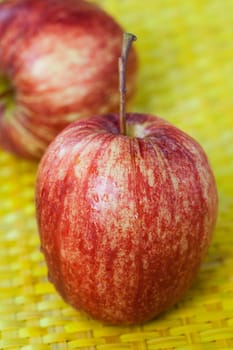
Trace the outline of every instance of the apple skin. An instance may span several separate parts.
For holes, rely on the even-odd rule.
[[[72,123],[52,142],[42,159],[39,166],[36,185],[36,213],[41,242],[41,248],[47,263],[50,279],[65,301],[77,309],[85,311],[94,318],[110,324],[137,324],[153,318],[176,303],[192,284],[210,243],[217,216],[218,196],[214,177],[207,158],[202,148],[194,139],[162,119],[153,116],[134,113],[127,115],[127,136],[119,134],[119,117],[115,115],[96,116],[89,119]]]
[[[118,111],[118,58],[121,52],[123,30],[115,20],[95,4],[79,0],[12,0],[0,3],[0,146],[11,152],[23,157],[31,159],[40,159],[48,145],[60,131],[72,121],[93,115]],[[137,59],[136,53],[133,48],[129,56],[128,72],[128,84],[129,98],[133,95],[136,83]]]

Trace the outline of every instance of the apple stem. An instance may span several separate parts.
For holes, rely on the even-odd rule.
[[[126,84],[126,70],[129,52],[133,41],[137,40],[137,38],[134,34],[128,33],[124,33],[123,38],[122,51],[121,56],[119,59],[119,80],[120,102],[120,132],[122,135],[126,135],[126,114],[125,110],[126,100],[126,91],[127,93]]]

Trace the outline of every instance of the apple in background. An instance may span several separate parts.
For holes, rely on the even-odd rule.
[[[124,114],[124,79],[121,79],[121,115],[111,114],[74,122],[59,134],[46,151],[39,166],[36,187],[36,213],[42,248],[48,267],[50,279],[63,298],[76,309],[83,310],[95,318],[111,324],[135,324],[150,320],[177,302],[192,284],[209,245],[217,217],[217,191],[214,177],[207,158],[201,146],[191,137],[162,119],[150,115],[134,113]]]
[[[118,76],[117,61],[121,51],[122,29],[116,21],[95,4],[79,0],[13,0],[0,3],[0,146],[15,154],[31,159],[39,159],[49,144],[60,131],[72,121],[97,114],[116,112],[118,108]],[[134,50],[130,53],[128,69],[129,97],[134,93],[137,64],[136,54]]]

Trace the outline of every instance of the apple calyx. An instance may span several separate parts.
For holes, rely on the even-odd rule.
[[[119,59],[119,80],[120,102],[120,132],[122,135],[126,135],[126,113],[125,109],[126,101],[126,91],[127,93],[126,84],[126,70],[129,52],[133,42],[137,40],[137,37],[133,34],[125,32],[123,35],[123,40],[121,57]]]

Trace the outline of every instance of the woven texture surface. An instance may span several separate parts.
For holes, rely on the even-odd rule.
[[[205,261],[193,286],[182,300],[171,310],[153,321],[137,327],[113,327],[105,326],[74,310],[63,302],[47,279],[47,271],[40,249],[34,214],[34,185],[37,165],[18,159],[0,150],[0,349],[12,349],[36,350],[59,349],[120,350],[150,350],[163,349],[196,350],[233,349],[233,96],[233,0],[227,0],[159,0],[155,1],[149,0],[99,0],[100,4],[122,23],[125,28],[139,36],[136,45],[140,60],[139,89],[131,107],[132,111],[142,111],[156,114],[170,121],[197,139],[205,149],[212,164],[219,190],[219,217],[213,240]]]

